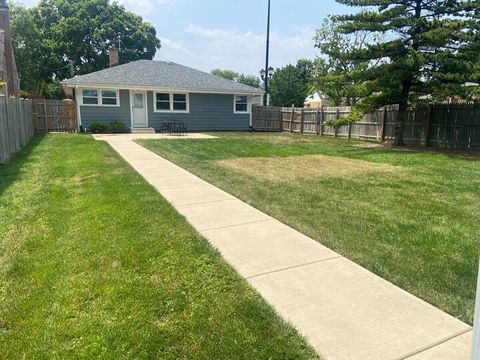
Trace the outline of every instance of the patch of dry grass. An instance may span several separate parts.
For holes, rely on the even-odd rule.
[[[231,170],[257,177],[270,181],[275,181],[279,182],[286,181],[307,180],[327,178],[346,178],[360,174],[365,174],[373,172],[386,172],[391,173],[401,170],[398,166],[370,162],[362,160],[351,159],[342,157],[319,155],[305,155],[303,156],[279,157],[257,157],[235,158],[217,161],[219,164]]]
[[[478,222],[480,215],[480,162],[462,154],[419,151],[399,151],[390,147],[380,147],[355,140],[293,134],[235,133],[217,133],[218,139],[209,142],[191,141],[141,141],[150,149],[277,219],[302,232],[382,277],[464,321],[472,323],[473,319],[480,233]]]

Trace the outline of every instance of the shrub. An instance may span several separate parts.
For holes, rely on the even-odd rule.
[[[108,126],[102,123],[97,122],[93,122],[90,126],[90,132],[95,133],[102,133],[107,131],[108,130]]]
[[[90,126],[89,131],[92,133],[121,133],[126,132],[126,127],[123,123],[116,121],[112,121],[114,122],[111,122],[107,125],[103,123],[97,122],[93,122]]]
[[[121,133],[126,132],[126,127],[123,123],[116,121],[109,123],[109,130],[113,133]]]

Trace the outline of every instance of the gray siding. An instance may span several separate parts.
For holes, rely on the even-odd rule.
[[[233,95],[225,94],[208,94],[192,93],[189,96],[190,106],[190,113],[160,113],[154,112],[153,95],[153,91],[148,91],[147,96],[148,126],[152,127],[159,131],[162,121],[170,121],[179,120],[187,122],[188,129],[192,131],[217,130],[248,130],[250,123],[250,114],[235,114],[233,110]],[[128,129],[131,125],[130,99],[129,90],[120,90],[120,107],[90,106],[84,106],[80,105],[80,110],[82,126],[88,129],[93,122],[97,122],[108,124],[113,121],[123,122]]]
[[[93,122],[99,122],[107,125],[111,122],[115,121],[122,122],[128,129],[131,125],[130,99],[129,90],[119,90],[120,102],[120,107],[96,106],[84,106],[80,105],[81,122],[83,127],[88,129]]]
[[[217,130],[248,130],[250,123],[250,114],[235,114],[233,110],[233,95],[223,94],[210,94],[190,93],[189,98],[190,113],[160,113],[154,112],[153,96],[153,92],[149,91],[147,95],[149,126],[158,130],[161,126],[161,121],[170,121],[179,120],[187,122],[188,129],[192,131]]]

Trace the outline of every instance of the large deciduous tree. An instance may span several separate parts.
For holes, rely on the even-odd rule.
[[[237,79],[238,82],[252,87],[259,88],[260,88],[261,84],[261,82],[260,78],[254,75],[250,75],[240,74]]]
[[[211,70],[211,74],[230,80],[235,81],[239,83],[254,87],[260,87],[261,83],[260,79],[257,76],[253,75],[249,75],[241,74],[232,70],[228,70],[218,69],[219,68]]]
[[[361,58],[352,58],[347,55],[352,51],[362,49],[366,49],[367,46],[378,41],[380,37],[378,34],[374,34],[364,31],[358,31],[352,34],[343,34],[338,31],[337,26],[330,16],[324,20],[322,27],[317,30],[314,39],[315,43],[315,47],[319,49],[321,56],[315,60],[315,68],[316,72],[314,80],[316,88],[331,101],[334,105],[339,106],[343,104],[347,106],[354,106],[362,96],[364,91],[362,82],[357,82],[352,75],[357,72],[362,71],[368,68],[369,62]]]
[[[292,104],[298,107],[303,106],[306,98],[312,90],[311,84],[312,80],[312,75],[314,70],[314,66],[311,60],[302,59],[298,61],[296,65],[288,65],[275,71],[270,82],[270,88],[271,104],[274,106],[291,106]]]
[[[468,96],[466,84],[471,78],[473,66],[477,59],[472,58],[472,52],[464,51],[472,40],[472,28],[476,26],[473,16],[476,6],[474,0],[335,0],[340,3],[361,8],[360,13],[333,17],[337,29],[345,34],[351,34],[359,32],[381,33],[385,34],[384,40],[376,44],[370,44],[364,49],[354,49],[342,55],[348,60],[357,59],[368,62],[368,68],[349,75],[358,83],[363,83],[364,98],[359,102],[347,121],[357,121],[364,115],[383,105],[399,104],[399,114],[395,131],[395,144],[404,145],[403,137],[408,107],[412,102],[444,100],[446,96]]]
[[[211,74],[230,80],[234,81],[238,78],[239,74],[239,73],[232,70],[226,70],[220,69],[216,68],[218,69],[213,69],[211,72]]]
[[[27,9],[17,5],[11,5],[13,43],[22,89],[35,91],[71,76],[70,61],[72,61],[74,74],[83,74],[106,68],[108,64],[108,49],[113,46],[120,47],[120,63],[141,59],[152,59],[161,45],[153,26],[134,13],[127,11],[118,3],[107,0],[41,0],[36,6]]]

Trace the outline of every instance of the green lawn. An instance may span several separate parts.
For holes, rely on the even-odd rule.
[[[355,146],[364,143],[352,140],[284,134],[236,133],[218,133],[219,140],[197,140],[141,141],[145,146],[274,217],[286,223],[381,276],[466,322],[472,323],[473,317],[480,223],[480,160],[438,153],[413,152]]]
[[[107,144],[82,135],[51,135],[36,138],[6,166],[0,168],[0,359],[7,359],[140,359],[144,358],[179,359],[291,359],[316,358],[315,353],[295,331],[280,320],[255,291],[251,289],[163,198],[123,161]]]

